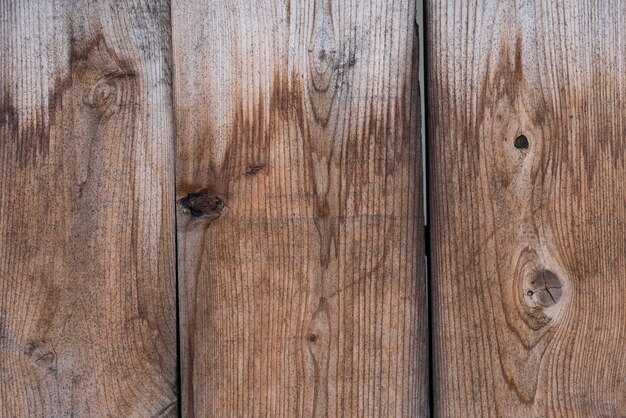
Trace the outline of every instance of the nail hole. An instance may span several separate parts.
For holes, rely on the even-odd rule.
[[[516,138],[515,137],[514,144],[515,148],[520,149],[526,149],[529,147],[529,143],[528,139],[525,135],[521,135]]]

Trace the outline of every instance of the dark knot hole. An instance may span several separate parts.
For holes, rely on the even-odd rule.
[[[201,193],[195,193],[189,194],[185,197],[179,200],[179,204],[190,211],[191,215],[195,217],[199,217],[209,215],[219,215],[224,205],[223,199],[211,192],[203,192]]]
[[[528,149],[529,147],[529,142],[528,138],[524,135],[519,135],[521,136],[516,137],[514,141],[514,147],[518,149]]]

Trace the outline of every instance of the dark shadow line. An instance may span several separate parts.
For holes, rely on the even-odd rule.
[[[435,417],[435,396],[436,392],[435,377],[435,356],[434,331],[433,294],[432,239],[431,231],[432,221],[432,205],[431,192],[432,188],[430,172],[432,164],[430,152],[430,140],[431,136],[429,118],[430,101],[428,83],[430,77],[428,65],[429,61],[428,38],[428,0],[422,0],[422,36],[420,40],[420,46],[423,50],[423,66],[424,76],[423,91],[425,107],[422,111],[425,136],[422,140],[424,144],[423,172],[425,188],[425,208],[424,247],[426,262],[426,277],[428,340],[428,382],[429,404],[429,416]]]
[[[177,131],[174,84],[174,72],[175,68],[174,57],[173,30],[172,3],[170,0],[169,9],[169,37],[170,49],[169,53],[170,63],[169,67],[171,111],[171,122],[172,126],[171,139],[173,170],[174,174],[173,179],[173,198],[171,204],[173,205],[174,225],[174,242],[175,258],[174,262],[175,274],[175,310],[176,332],[176,369],[175,388],[177,399],[177,417],[182,417],[182,402],[183,395],[182,390],[181,323],[181,317],[180,313],[181,309],[180,292],[179,265],[178,225],[176,199],[177,179],[177,154],[176,145]]]

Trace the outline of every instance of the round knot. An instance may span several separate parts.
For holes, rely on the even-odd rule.
[[[99,82],[95,87],[92,94],[92,102],[97,106],[101,106],[105,105],[112,92],[114,88],[109,84],[105,82]]]
[[[563,285],[562,281],[551,270],[543,270],[536,273],[529,285],[529,287],[526,291],[526,296],[528,296],[534,304],[543,307],[549,307],[554,305],[561,299]]]

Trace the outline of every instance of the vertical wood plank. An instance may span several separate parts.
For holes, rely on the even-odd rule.
[[[172,136],[169,3],[165,1],[59,1],[9,0],[0,2],[0,336],[0,416],[111,416],[138,417],[176,415],[176,342],[174,224],[174,149]]]
[[[177,153],[177,195],[183,409],[186,416],[424,416],[427,412],[427,345],[423,262],[417,40],[413,1],[215,1],[184,0],[172,5]]]
[[[435,409],[440,416],[626,416],[626,212],[626,174],[624,142],[626,135],[626,48],[623,41],[626,29],[626,3],[619,1],[590,2],[582,0],[562,2],[536,1],[429,1],[427,42],[432,154],[433,294],[435,381]]]

